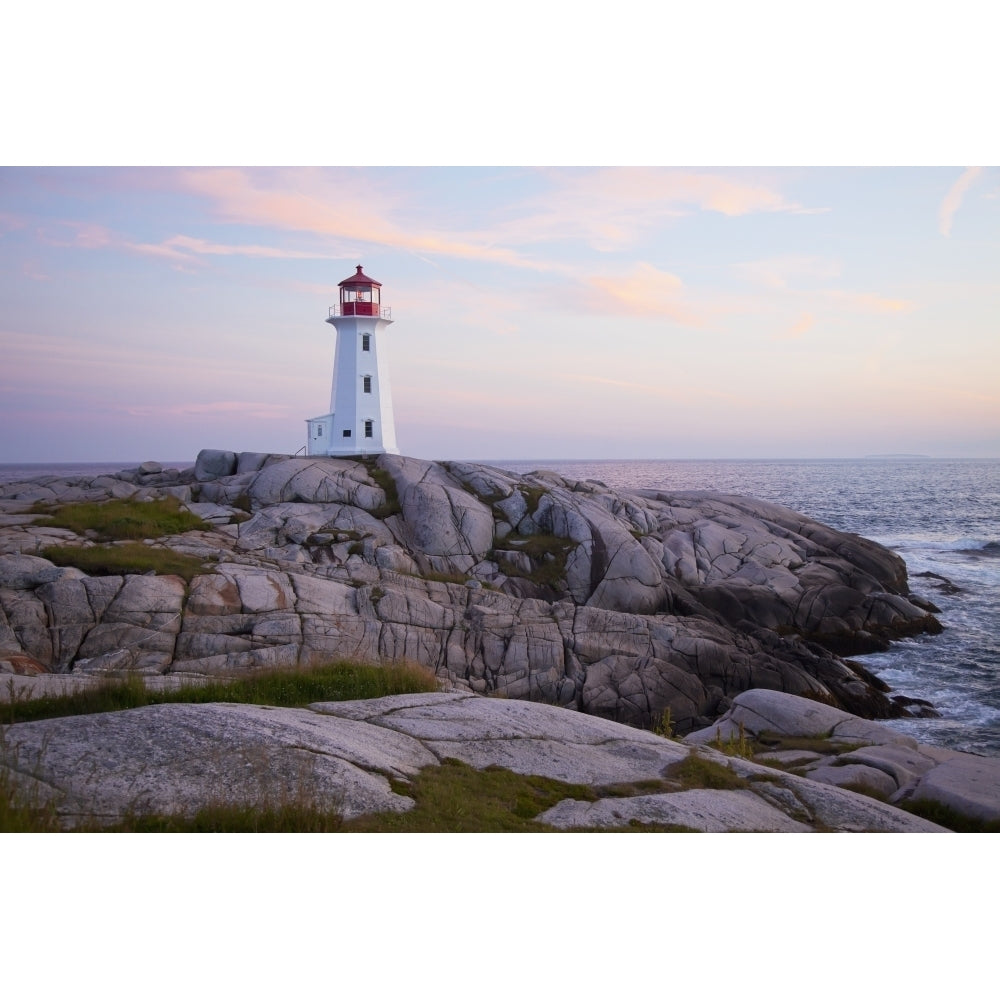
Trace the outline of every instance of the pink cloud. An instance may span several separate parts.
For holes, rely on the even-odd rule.
[[[193,237],[177,235],[164,241],[162,246],[171,250],[179,249],[197,254],[229,256],[233,255],[263,258],[318,259],[348,259],[348,255],[309,251],[302,251],[255,245],[220,244]]]
[[[954,215],[961,205],[967,191],[981,175],[983,171],[982,167],[975,166],[966,168],[948,191],[939,208],[939,229],[942,235],[946,237],[950,236],[951,229]]]
[[[513,251],[467,236],[424,230],[414,226],[399,227],[388,221],[389,215],[399,215],[405,206],[388,188],[374,186],[358,174],[342,173],[331,178],[312,168],[266,174],[238,169],[184,170],[178,176],[184,189],[211,199],[217,216],[229,221],[255,225],[269,225],[284,229],[337,237],[365,244],[383,245],[411,251],[489,261],[513,266],[547,270],[554,269],[553,265],[529,260]]]
[[[585,279],[586,290],[583,296],[583,304],[590,310],[605,313],[623,312],[631,315],[668,318],[684,326],[701,327],[705,325],[705,318],[683,299],[683,282],[676,275],[660,270],[646,263],[639,263],[629,275],[616,277],[592,276]]]

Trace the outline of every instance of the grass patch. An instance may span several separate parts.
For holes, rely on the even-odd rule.
[[[659,719],[654,721],[652,728],[653,733],[664,738],[673,740],[677,739],[675,728],[672,718],[672,713],[671,709],[668,705],[663,711]]]
[[[140,674],[103,678],[93,686],[61,695],[50,695],[31,699],[14,697],[12,685],[10,704],[0,704],[0,718],[9,723],[130,709],[156,704],[177,703],[199,704],[225,702],[286,707],[302,707],[313,702],[368,699],[398,694],[437,691],[436,677],[424,667],[407,663],[382,666],[341,661],[326,666],[254,673],[244,676],[189,683],[173,690],[148,690]]]
[[[814,737],[788,736],[764,730],[757,734],[756,741],[759,745],[757,752],[790,750],[807,751],[825,755],[845,753],[863,747],[864,743],[834,740],[832,733]]]
[[[955,832],[964,833],[1000,833],[1000,821],[996,820],[986,821],[963,814],[944,804],[928,799],[909,799],[902,802],[896,803],[897,807]]]
[[[709,744],[712,748],[729,756],[735,756],[747,759],[752,759],[757,751],[753,739],[747,736],[744,723],[739,722],[738,735],[731,733],[727,741],[722,740],[720,730],[716,729],[716,738]]]
[[[565,583],[566,565],[569,554],[577,545],[572,539],[548,534],[541,534],[519,538],[508,536],[504,545],[495,549],[493,555],[500,551],[523,552],[532,560],[532,568],[530,572],[525,572],[504,560],[503,571],[506,576],[527,579],[536,584],[556,588]]]
[[[16,782],[14,773],[17,769],[17,757],[11,755],[0,730],[0,833],[32,833],[57,832],[61,829],[55,804],[40,795],[41,786]]]
[[[692,751],[683,760],[670,766],[665,773],[666,777],[678,783],[683,790],[698,789],[730,790],[748,788],[749,783],[724,765]]]
[[[337,808],[328,808],[312,801],[280,803],[276,805],[251,803],[218,803],[205,806],[189,817],[180,814],[164,815],[138,815],[126,817],[121,823],[100,829],[104,832],[154,833],[324,833],[339,832],[343,827],[343,820]]]
[[[374,459],[362,459],[370,478],[385,492],[386,501],[371,511],[372,516],[380,520],[384,520],[389,517],[401,513],[401,507],[395,481],[390,473],[377,465]]]
[[[141,502],[125,499],[113,500],[102,503],[89,503],[69,504],[58,508],[47,516],[46,526],[66,529],[82,535],[90,531],[100,541],[136,540],[176,534],[207,527],[202,519],[181,508],[179,500],[175,497],[167,497],[160,501]]]
[[[522,486],[517,487],[527,503],[527,515],[532,516],[537,512],[541,499],[549,492],[545,488],[534,486]]]
[[[40,555],[59,566],[70,566],[78,568],[91,576],[100,576],[154,573],[158,575],[177,575],[189,583],[193,577],[206,572],[206,564],[203,559],[161,548],[154,548],[137,541],[116,545],[97,546],[86,548],[75,546],[51,546],[44,549]]]
[[[384,813],[359,817],[345,822],[342,829],[346,832],[418,832],[433,833],[456,832],[538,832],[552,829],[533,818],[567,797],[594,802],[597,796],[592,788],[534,775],[523,775],[495,766],[480,770],[453,759],[445,759],[441,765],[422,769],[410,783],[394,782],[394,792],[414,798],[416,806],[407,813]]]
[[[420,579],[432,582],[436,582],[448,584],[456,584],[463,585],[467,582],[468,576],[458,573],[428,572],[420,575]]]

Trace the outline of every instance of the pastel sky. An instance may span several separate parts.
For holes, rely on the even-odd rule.
[[[1000,456],[1000,168],[393,168],[3,168],[0,177],[0,462],[191,460],[202,447],[293,453],[305,443],[305,419],[327,411],[336,332],[324,322],[338,285],[359,263],[379,282],[395,321],[388,334],[397,435],[403,454],[442,459],[845,457],[902,452],[946,456]]]

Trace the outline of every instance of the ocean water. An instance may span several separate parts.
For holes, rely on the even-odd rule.
[[[923,636],[895,643],[890,651],[856,658],[899,693],[931,701],[942,716],[938,719],[893,720],[890,724],[920,741],[993,756],[1000,756],[1000,460],[871,459],[835,461],[694,461],[496,462],[490,463],[522,474],[542,467],[574,479],[594,479],[619,488],[705,489],[756,497],[793,508],[835,528],[865,536],[898,552],[906,561],[912,591],[934,602],[946,631],[936,636]]]
[[[890,724],[924,742],[971,752],[1000,756],[1000,460],[871,459],[867,460],[683,461],[485,461],[521,474],[544,467],[572,479],[596,479],[610,486],[628,489],[703,489],[757,497],[793,508],[835,528],[868,537],[898,552],[906,561],[913,591],[937,604],[944,633],[896,642],[890,651],[858,658],[898,693],[931,701],[942,715],[939,719],[894,720]],[[46,475],[98,475],[141,464],[137,461],[72,465],[0,465],[0,483]],[[162,462],[163,467],[184,468],[194,462]]]
[[[105,474],[112,474],[127,468],[135,468],[142,464],[142,460],[136,461],[106,462],[102,463],[55,463],[51,464],[31,463],[16,464],[12,463],[0,464],[0,484],[5,483],[23,481],[44,476],[56,476],[61,478],[84,477],[94,477]],[[174,468],[182,469],[194,466],[194,459],[176,462],[159,462],[164,469]]]

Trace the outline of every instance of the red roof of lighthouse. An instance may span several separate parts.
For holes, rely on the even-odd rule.
[[[364,284],[381,287],[381,283],[378,282],[364,274],[361,264],[356,266],[356,273],[345,279],[339,283],[338,288],[345,285]]]

